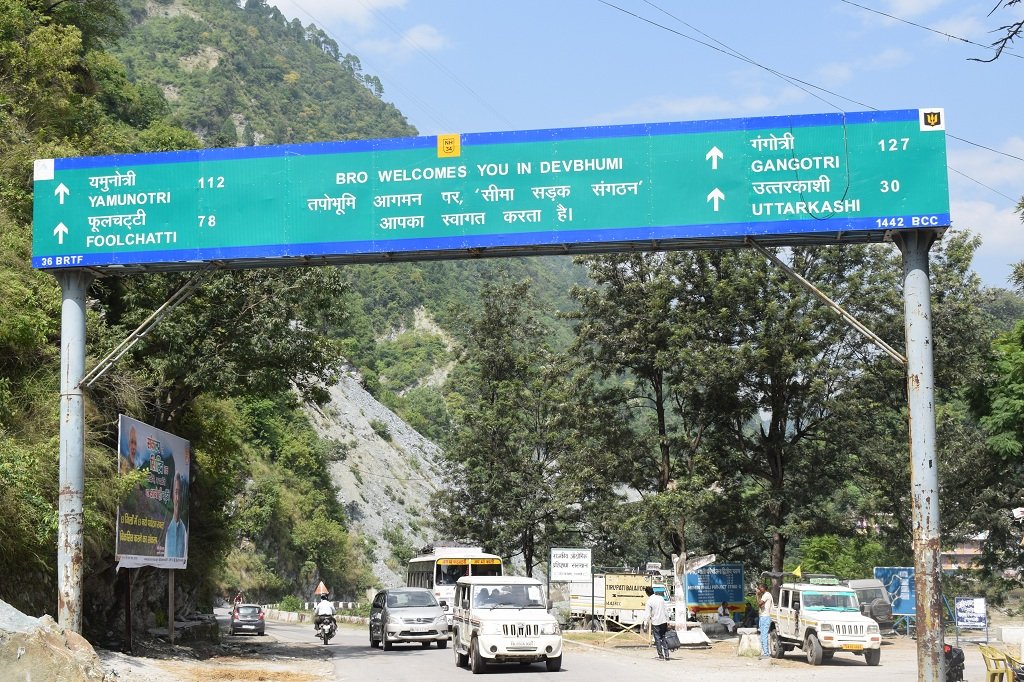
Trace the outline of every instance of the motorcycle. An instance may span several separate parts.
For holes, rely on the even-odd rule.
[[[955,647],[949,644],[944,644],[943,646],[945,669],[946,673],[945,678],[945,682],[962,682],[964,673],[965,655],[962,648]]]
[[[325,645],[336,634],[336,621],[332,616],[326,615],[322,615],[316,617],[315,626],[316,636],[322,640]]]

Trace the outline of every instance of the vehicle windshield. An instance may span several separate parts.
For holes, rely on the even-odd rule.
[[[859,611],[856,595],[852,592],[802,592],[802,608],[806,610],[835,611]]]
[[[870,603],[877,599],[885,600],[885,597],[882,588],[861,588],[856,590],[860,602],[865,603]]]
[[[475,595],[474,602],[474,607],[497,608],[512,608],[516,609],[531,608],[544,609],[542,592],[540,586],[530,585],[501,585],[492,587],[480,587]]]
[[[237,609],[239,615],[243,615],[247,616],[252,615],[258,615],[259,611],[259,607],[255,606],[242,606]]]
[[[433,595],[428,592],[418,592],[393,592],[388,594],[387,601],[387,607],[392,608],[434,607],[439,606]]]
[[[435,585],[455,585],[459,578],[466,576],[468,572],[468,565],[464,563],[460,564],[443,564],[438,562],[436,566]]]

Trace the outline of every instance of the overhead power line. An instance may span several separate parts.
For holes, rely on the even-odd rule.
[[[450,129],[449,125],[438,112],[434,110],[431,106],[411,92],[396,84],[396,80],[391,80],[391,87],[408,97],[412,102],[421,108],[426,115],[442,128]],[[310,18],[320,29],[348,51],[354,54],[355,50],[343,41],[328,28],[326,23],[321,21],[296,0],[292,0],[292,4]],[[387,72],[378,69],[374,69],[389,78]]]
[[[514,124],[505,117],[498,109],[493,106],[474,89],[463,81],[454,73],[438,60],[407,34],[403,34],[386,16],[366,3],[360,0],[360,4],[375,16],[403,41],[407,42],[421,55],[451,79],[455,83],[469,94],[500,120],[510,127],[515,128]]]
[[[646,4],[717,44],[717,46],[693,37],[653,20],[621,7],[607,0],[596,0],[600,3],[636,19],[703,46],[766,71],[795,86],[819,100],[842,112],[842,108],[801,86],[801,84],[877,112],[878,108],[852,99],[798,78],[783,73],[773,68],[760,63],[738,51],[670,13],[650,0],[643,0]],[[1024,161],[1024,157],[1005,152],[947,133],[948,137],[979,148],[1017,160]],[[1003,197],[1015,202],[1016,200],[957,169],[947,165],[950,170]]]
[[[997,52],[997,48],[991,45],[986,45],[914,22],[849,0],[839,0],[847,4],[888,18],[909,25],[934,33],[938,35],[982,48],[990,51]],[[1024,56],[1008,50],[1004,50],[1003,54],[1019,58],[1024,58]]]

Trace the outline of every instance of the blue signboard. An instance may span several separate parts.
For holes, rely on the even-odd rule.
[[[696,612],[716,609],[724,601],[738,609],[744,602],[744,576],[743,563],[730,563],[712,564],[687,574],[687,601],[691,608]]]
[[[890,596],[892,603],[892,613],[897,616],[914,616],[916,612],[915,607],[916,602],[915,571],[914,567],[874,567],[874,577],[882,582]]]

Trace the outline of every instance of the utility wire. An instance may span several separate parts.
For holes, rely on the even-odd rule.
[[[443,129],[450,129],[450,125],[429,105],[414,94],[397,85],[397,81],[393,80],[391,87],[403,94],[422,109],[424,113]],[[339,38],[328,28],[326,23],[320,20],[310,12],[296,0],[292,0],[292,4],[298,9],[308,16],[320,29],[348,51],[353,54],[356,53],[354,49]],[[379,69],[374,69],[389,78],[392,78],[387,72]]]
[[[598,0],[598,2],[641,21],[706,47],[764,70],[785,80],[806,93],[833,108],[842,112],[842,108],[802,86],[807,86],[860,106],[869,108],[873,107],[797,78],[784,74],[744,56],[731,48],[727,50],[693,37],[626,9],[606,0]],[[664,10],[659,10],[667,14]]]
[[[859,4],[850,0],[839,0],[842,2],[885,17],[900,22],[955,40],[996,52],[997,48],[991,45],[984,45],[962,37],[954,35],[920,24],[887,13],[876,9]],[[1002,53],[1018,58],[1024,59],[1024,56],[1005,49]]]
[[[597,0],[602,4],[617,10],[636,19],[744,62],[762,69],[790,83],[819,100],[842,112],[840,107],[797,84],[802,84],[871,110],[878,111],[876,107],[857,101],[795,77],[785,74],[758,62],[694,27],[649,0],[643,0],[646,4],[721,46],[719,47],[698,39],[618,6],[606,0]],[[982,149],[1024,162],[1022,157],[988,147],[947,133],[948,137]],[[954,168],[947,165],[948,169],[1011,201],[1016,201],[1005,194]]]
[[[990,152],[1008,157],[1020,161],[1024,161],[1024,157],[1019,156],[983,145],[951,134],[947,133],[947,137],[954,139]]]
[[[511,128],[515,128],[516,126],[469,85],[464,82],[454,73],[446,67],[414,40],[400,31],[388,18],[362,0],[358,0],[363,6],[389,28],[402,40],[407,42],[415,48],[417,52],[430,62],[468,93],[482,105],[499,119]]]
[[[946,166],[949,170],[987,189],[988,189],[1014,203],[1016,203],[1020,200],[1015,199],[992,187],[950,166]]]

